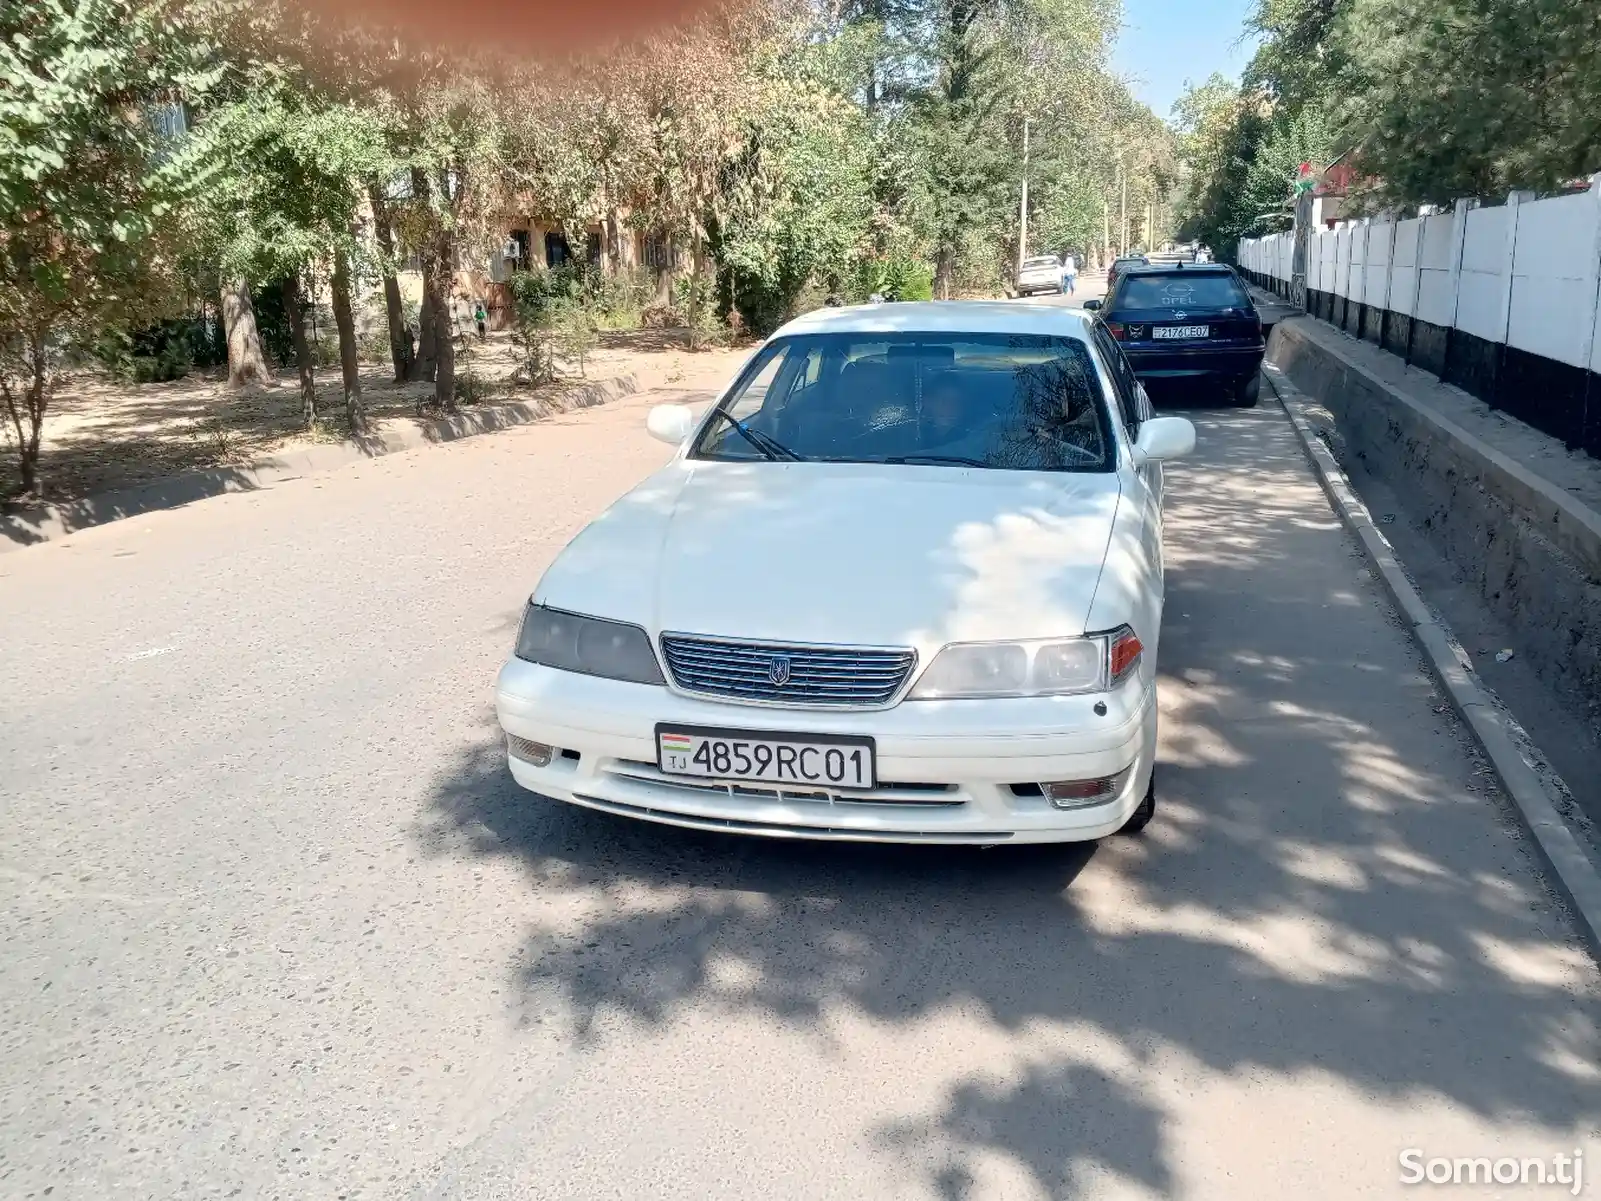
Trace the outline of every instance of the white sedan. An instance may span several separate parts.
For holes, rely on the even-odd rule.
[[[703,416],[671,404],[650,411],[649,431],[679,448],[674,459],[596,518],[553,561],[527,605],[514,653],[498,676],[497,705],[513,777],[532,792],[605,812],[680,826],[794,838],[987,844],[1086,840],[1143,828],[1155,811],[1156,659],[1163,605],[1162,462],[1192,450],[1195,429],[1183,418],[1156,416],[1113,340],[1075,311],[986,301],[820,309],[779,329]]]

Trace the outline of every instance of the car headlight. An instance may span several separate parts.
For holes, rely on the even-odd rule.
[[[571,613],[531,603],[526,608],[515,650],[516,656],[527,661],[572,672],[637,683],[659,685],[666,683],[647,635],[639,626]]]
[[[1066,695],[1107,691],[1127,678],[1137,667],[1143,648],[1131,627],[1123,625],[1119,629],[1078,638],[988,643],[952,643],[940,650],[911,691],[907,699],[964,699]]]

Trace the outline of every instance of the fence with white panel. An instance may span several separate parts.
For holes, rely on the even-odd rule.
[[[1540,200],[1519,192],[1496,204],[1459,200],[1453,210],[1405,220],[1368,219],[1310,233],[1303,280],[1295,279],[1292,232],[1240,241],[1238,255],[1240,271],[1258,285],[1286,297],[1302,297],[1309,313],[1375,343],[1523,421],[1601,459],[1601,173],[1597,174],[1586,191]]]

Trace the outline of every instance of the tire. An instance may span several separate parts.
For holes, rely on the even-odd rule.
[[[1248,379],[1235,385],[1232,394],[1232,401],[1234,406],[1240,408],[1254,408],[1259,401],[1261,381],[1260,372],[1255,372]]]
[[[1116,833],[1121,836],[1129,836],[1136,835],[1143,831],[1155,815],[1156,806],[1155,785],[1155,771],[1153,767],[1147,791],[1140,804]]]

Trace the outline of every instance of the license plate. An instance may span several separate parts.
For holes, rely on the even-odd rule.
[[[1153,338],[1158,339],[1180,339],[1205,338],[1209,336],[1209,325],[1188,325],[1183,326],[1153,327]]]
[[[759,782],[784,786],[807,786],[818,788],[871,789],[875,784],[875,745],[872,738],[657,726],[658,766],[663,773],[719,780]]]

